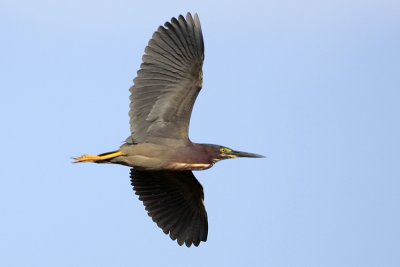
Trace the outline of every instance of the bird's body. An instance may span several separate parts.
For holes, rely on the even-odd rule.
[[[143,202],[148,213],[162,230],[181,245],[185,243],[188,247],[192,245],[198,246],[200,242],[207,240],[208,226],[207,214],[204,205],[204,197],[203,188],[193,174],[191,170],[206,170],[219,160],[241,157],[263,157],[256,154],[237,151],[218,145],[192,143],[188,136],[188,131],[191,114],[195,100],[201,89],[203,79],[202,68],[204,57],[204,43],[199,18],[188,13],[186,17],[172,18],[170,22],[166,22],[164,27],[160,26],[153,35],[146,48],[141,67],[130,90],[130,115],[131,134],[119,150],[101,154],[96,156],[86,155],[74,159],[76,163],[83,162],[106,163],[119,164],[131,167],[131,182],[136,193]]]
[[[210,168],[215,162],[212,151],[205,145],[190,143],[186,145],[175,147],[177,146],[164,145],[149,143],[141,143],[139,144],[126,144],[121,147],[119,151],[125,156],[120,156],[110,159],[110,163],[115,163],[137,168],[141,170],[151,171],[166,170],[174,170],[178,171],[191,170],[204,170]]]

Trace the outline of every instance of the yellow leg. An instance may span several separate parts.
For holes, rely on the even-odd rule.
[[[120,156],[124,155],[122,152],[118,151],[110,153],[99,155],[100,156],[90,155],[85,155],[78,157],[74,158],[73,157],[74,161],[73,163],[92,162],[104,161],[105,160],[114,158]]]

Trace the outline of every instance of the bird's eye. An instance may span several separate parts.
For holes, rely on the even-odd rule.
[[[223,154],[229,153],[233,151],[232,150],[228,148],[222,147],[224,148],[220,148],[220,153]]]

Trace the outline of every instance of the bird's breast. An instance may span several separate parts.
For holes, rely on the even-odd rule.
[[[168,163],[165,167],[166,169],[173,170],[203,170],[211,168],[214,165],[211,163],[196,163],[178,162],[171,162],[173,163]]]

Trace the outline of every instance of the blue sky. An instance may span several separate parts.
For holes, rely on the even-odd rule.
[[[199,1],[195,4],[183,1],[0,1],[1,140],[0,167],[0,266],[245,266],[400,266],[400,155],[400,4],[396,1],[236,1]],[[208,241],[197,248],[180,247],[163,234],[146,214],[142,204],[133,193],[129,179],[129,169],[121,166],[87,164],[73,165],[70,157],[88,153],[96,154],[116,149],[129,134],[128,114],[129,88],[140,64],[144,48],[155,29],[169,19],[187,11],[199,13],[205,41],[204,87],[196,103],[191,121],[190,136],[193,141],[220,144],[237,149],[266,155],[267,159],[247,159],[223,161],[209,170],[195,173],[204,187],[210,227]]]

